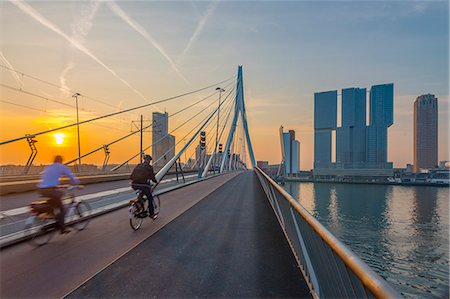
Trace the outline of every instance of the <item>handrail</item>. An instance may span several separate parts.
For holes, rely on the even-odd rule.
[[[402,296],[353,252],[330,232],[315,218],[299,203],[287,192],[275,182],[265,173],[258,167],[255,167],[255,171],[263,177],[276,191],[280,193],[293,209],[301,216],[329,247],[356,276],[361,282],[372,294],[378,298],[398,298]]]

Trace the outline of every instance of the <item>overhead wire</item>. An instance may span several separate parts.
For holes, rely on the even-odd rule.
[[[77,91],[66,88],[47,81],[36,77],[31,75],[26,74],[20,71],[18,71],[7,66],[3,65],[0,64],[0,67],[4,68],[8,70],[16,73],[22,75],[22,77],[27,77],[40,82],[44,83],[48,85],[56,88],[62,90],[69,92],[73,94],[77,93]],[[82,94],[82,96],[91,100],[116,109],[120,109],[120,107],[119,106],[115,106],[102,101]]]
[[[191,133],[196,128],[202,123],[203,123],[203,121],[198,124],[182,138],[173,146],[167,151],[157,160],[153,163],[156,163],[162,158],[166,155],[173,149]],[[211,114],[215,114],[215,113],[220,107],[222,105],[227,101],[225,99],[224,102],[221,103],[219,107],[214,110],[209,114],[206,116],[210,116]],[[214,122],[210,121],[215,118],[213,117],[214,118],[210,118],[206,125],[204,129],[206,131],[207,128]],[[210,131],[214,128],[213,126]],[[213,102],[214,103],[217,101]],[[204,120],[206,119],[205,117]]]
[[[20,137],[6,141],[0,143],[2,145],[21,140],[28,138],[30,136],[36,136],[52,132],[70,127],[87,123],[101,119],[140,109],[161,103],[167,102],[182,97],[199,92],[218,85],[229,81],[235,77],[234,75],[233,77],[211,85],[178,95],[150,103],[145,104],[123,110],[98,117],[82,121],[64,126],[44,131],[32,134],[27,134],[26,136]]]
[[[141,131],[139,130],[130,133],[102,146],[87,153],[79,157],[69,161],[64,164],[68,165],[80,159],[90,155],[104,148],[104,146],[110,146],[131,136]],[[172,117],[183,112],[192,107],[210,98],[215,94],[218,92],[214,92],[204,98],[187,106],[168,116],[168,118]],[[160,120],[155,122],[152,122],[151,124],[144,127],[141,129],[143,130],[147,129],[152,126],[163,121],[163,119]],[[156,142],[154,143],[156,144],[163,140],[165,138],[162,138]]]
[[[219,100],[216,100],[211,103],[199,112],[194,115],[174,129],[170,132],[167,134],[171,134],[184,125],[205,111],[213,104]],[[203,118],[201,122],[200,122],[190,131],[182,138],[180,140],[175,146],[179,144],[179,142],[183,141],[194,129],[201,125],[204,120],[208,118],[211,114],[210,112],[205,118]],[[140,152],[131,157],[121,164],[110,170],[114,171],[118,169],[129,162],[130,161],[138,156],[139,156]],[[142,150],[145,151],[152,147],[154,144],[149,145],[151,146],[149,146]],[[159,140],[166,138],[165,135],[164,137]],[[155,164],[159,161],[154,161]],[[214,113],[215,109],[214,111],[211,113]]]

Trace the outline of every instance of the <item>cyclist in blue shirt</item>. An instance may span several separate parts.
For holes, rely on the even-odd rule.
[[[79,184],[79,180],[75,177],[66,165],[62,164],[63,160],[62,156],[58,155],[54,157],[54,163],[46,167],[42,173],[41,182],[37,185],[39,193],[43,196],[49,198],[48,203],[52,206],[54,211],[56,210],[59,212],[55,216],[56,221],[57,225],[61,232],[61,234],[65,234],[71,231],[66,229],[64,224],[64,220],[65,216],[64,206],[62,202],[62,197],[65,193],[60,189],[58,188],[59,184],[59,179],[63,177],[69,177],[71,185],[75,185]]]

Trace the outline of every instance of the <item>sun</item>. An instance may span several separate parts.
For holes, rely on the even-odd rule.
[[[62,145],[64,142],[65,136],[66,138],[65,134],[61,133],[55,133],[54,135],[56,144],[58,145]]]

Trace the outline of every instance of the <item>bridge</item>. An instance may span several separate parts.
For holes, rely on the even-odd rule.
[[[128,224],[128,201],[135,196],[126,179],[121,178],[106,182],[92,182],[77,196],[89,202],[93,208],[91,222],[86,230],[56,237],[48,245],[32,248],[26,241],[29,236],[23,229],[23,223],[27,215],[27,203],[38,195],[33,190],[23,193],[14,193],[2,196],[1,231],[1,298],[41,297],[50,298],[111,297],[132,298],[157,297],[234,297],[359,298],[387,298],[401,297],[395,290],[340,241],[336,238],[275,182],[256,166],[245,110],[242,69],[240,65],[232,97],[231,92],[221,101],[221,89],[217,89],[219,105],[203,118],[185,139],[186,143],[156,174],[159,184],[155,191],[161,198],[161,212],[157,220],[146,220],[140,230],[132,231]],[[192,172],[180,174],[180,158],[200,136],[200,152]],[[47,131],[2,142],[1,145],[33,139]],[[114,170],[141,156],[146,149],[141,146],[137,154]],[[209,141],[201,138],[208,129],[213,132]],[[252,171],[243,159],[248,152]],[[79,162],[83,156],[80,155],[67,163]],[[219,120],[220,106],[226,116]],[[223,151],[218,150],[222,140],[225,146]],[[84,157],[98,150],[94,149],[84,154]],[[237,145],[242,141],[246,146]]]

